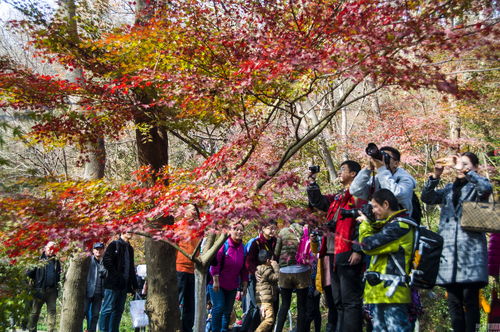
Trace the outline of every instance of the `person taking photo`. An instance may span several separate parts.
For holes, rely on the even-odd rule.
[[[410,264],[416,223],[406,217],[406,210],[400,209],[398,201],[394,194],[389,189],[380,189],[374,193],[370,203],[373,211],[372,216],[363,214],[357,219],[361,222],[359,230],[360,234],[359,238],[363,251],[368,255],[372,256],[370,265],[365,274],[366,283],[364,293],[364,303],[373,305],[372,320],[373,332],[409,332],[414,330],[409,318],[409,305],[411,301],[411,291],[407,283],[407,277],[410,271]]]
[[[349,210],[360,207],[367,202],[354,197],[350,191],[350,186],[361,168],[357,162],[350,160],[342,162],[338,175],[338,180],[343,187],[342,191],[335,195],[323,195],[316,181],[316,174],[310,174],[307,189],[308,200],[311,206],[327,213],[326,218],[327,232],[323,235],[319,256],[322,260],[323,271],[321,271],[323,278],[323,288],[329,311],[328,315],[327,332],[337,331],[348,332],[361,331],[362,325],[362,250],[356,243],[358,239],[358,228],[355,217],[342,214],[342,210]]]
[[[485,233],[462,230],[460,223],[464,201],[487,201],[492,191],[492,185],[488,180],[478,174],[479,159],[474,153],[467,152],[460,155],[454,155],[441,160],[434,168],[434,172],[425,184],[423,189],[421,198],[424,203],[431,205],[437,204],[441,205],[439,233],[444,239],[443,252],[436,284],[444,287],[448,294],[447,300],[452,326],[454,332],[474,332],[480,321],[479,296],[479,290],[488,284],[487,258],[487,243]],[[445,168],[455,173],[455,180],[441,189],[436,189]]]

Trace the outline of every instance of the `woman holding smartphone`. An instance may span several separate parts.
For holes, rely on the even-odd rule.
[[[474,332],[480,321],[479,300],[479,290],[488,284],[487,257],[487,245],[485,233],[467,231],[461,228],[462,205],[463,201],[487,201],[492,191],[492,186],[488,179],[477,174],[479,163],[478,157],[473,153],[467,152],[460,155],[455,155],[444,159],[435,166],[434,171],[424,186],[421,198],[424,203],[431,205],[440,204],[441,206],[439,233],[444,239],[444,243],[438,277],[436,283],[445,288],[448,294],[447,298],[453,332]],[[453,182],[447,184],[441,189],[436,189],[445,168],[448,168],[455,172],[456,176]]]

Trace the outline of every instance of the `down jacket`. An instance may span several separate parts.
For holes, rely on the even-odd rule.
[[[274,270],[273,266],[262,264],[257,266],[256,275],[257,282],[256,287],[256,298],[257,304],[266,303],[273,303],[277,298],[278,291],[277,286],[279,275],[279,271]]]
[[[488,281],[487,266],[487,244],[485,234],[477,232],[463,230],[460,224],[462,213],[462,201],[487,201],[492,189],[490,182],[473,171],[469,171],[466,176],[467,182],[461,189],[460,196],[456,207],[453,203],[453,183],[449,183],[442,189],[435,190],[440,180],[430,177],[424,186],[421,198],[424,203],[431,205],[440,204],[441,206],[439,233],[444,239],[443,248],[436,285],[447,285],[457,283],[482,283],[486,285]]]

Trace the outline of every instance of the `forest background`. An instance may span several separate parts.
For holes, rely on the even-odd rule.
[[[402,153],[402,161],[421,186],[436,159],[460,151],[474,151],[481,157],[482,173],[498,184],[498,9],[496,1],[215,1],[84,1],[66,0],[55,3],[4,1],[15,15],[2,21],[0,52],[0,155],[1,313],[1,325],[22,314],[22,299],[30,295],[18,290],[25,266],[34,262],[46,240],[56,240],[67,264],[61,323],[68,332],[81,322],[78,305],[82,293],[80,276],[86,274],[85,251],[96,239],[108,239],[117,232],[132,231],[144,239],[143,258],[152,276],[148,306],[153,331],[176,331],[175,263],[170,259],[183,239],[209,235],[209,251],[200,257],[186,252],[197,264],[198,279],[204,278],[210,257],[225,239],[220,235],[230,221],[237,219],[253,227],[264,218],[276,218],[283,224],[298,219],[314,222],[322,218],[307,209],[303,183],[309,165],[321,165],[320,182],[325,193],[340,189],[335,181],[339,165],[344,159],[364,160],[364,149],[369,142],[397,147]],[[430,308],[425,323],[439,331],[446,313],[440,306]],[[427,226],[436,229],[436,210],[424,206]],[[256,228],[247,227],[249,238]]]

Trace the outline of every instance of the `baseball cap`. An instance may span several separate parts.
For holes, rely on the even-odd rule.
[[[93,249],[101,249],[105,247],[103,243],[102,242],[98,242],[93,245]]]

